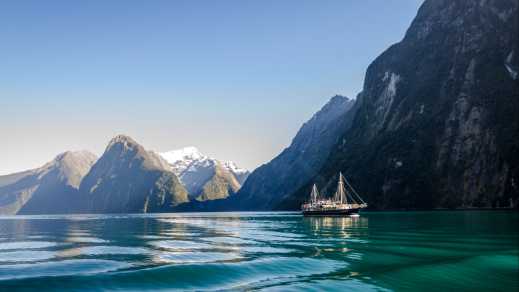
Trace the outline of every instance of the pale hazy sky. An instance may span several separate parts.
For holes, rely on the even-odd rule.
[[[247,0],[123,1],[34,1],[0,1],[0,167],[0,175],[40,166],[62,151],[86,149],[100,155],[111,137],[120,133],[128,134],[148,149],[165,151],[192,145],[214,158],[236,161],[240,166],[252,169],[270,160],[288,145],[300,126],[333,95],[341,94],[354,97],[361,89],[366,68],[372,60],[390,45],[402,39],[422,0],[334,1],[273,0],[251,1]]]

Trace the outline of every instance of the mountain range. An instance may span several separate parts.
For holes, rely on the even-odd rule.
[[[333,194],[338,173],[342,172],[373,209],[495,208],[519,206],[519,5],[517,0],[458,1],[446,0],[425,0],[402,40],[389,47],[368,66],[362,90],[354,100],[340,95],[335,96],[301,127],[289,146],[269,162],[250,173],[229,162],[223,162],[204,155],[193,147],[161,153],[146,150],[131,138],[123,135],[114,137],[99,160],[89,152],[65,152],[40,168],[0,177],[0,214],[70,213],[75,212],[149,212],[247,210],[296,210],[307,199],[312,184],[317,183],[322,194]]]
[[[237,192],[248,175],[248,171],[239,168],[232,162],[221,162],[203,155],[192,147],[160,154],[147,150],[130,137],[119,134],[110,141],[102,156],[98,158],[88,151],[65,152],[40,168],[4,176],[0,176],[0,214],[39,214],[62,213],[133,213],[162,212],[171,211],[174,207],[192,200],[201,201],[225,198]]]
[[[234,194],[240,189],[243,182],[248,178],[249,171],[237,167],[235,163],[231,161],[223,162],[207,156],[203,154],[195,147],[186,147],[181,149],[160,153],[160,156],[169,163],[173,171],[179,178],[188,191],[190,200],[204,201],[207,200],[222,199]]]

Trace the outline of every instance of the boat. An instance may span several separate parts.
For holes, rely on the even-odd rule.
[[[367,204],[353,188],[340,172],[339,174],[339,179],[336,192],[333,198],[325,198],[320,196],[316,184],[313,185],[310,195],[310,201],[302,204],[301,208],[304,216],[353,216],[358,215],[360,210],[367,207]]]

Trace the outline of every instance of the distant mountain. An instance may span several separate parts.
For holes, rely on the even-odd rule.
[[[84,151],[66,152],[59,155],[53,160],[40,168],[0,177],[0,214],[38,214],[61,213],[71,213],[80,211],[83,207],[81,204],[81,197],[78,191],[80,183],[85,175],[86,175],[97,158],[94,154]]]
[[[32,174],[35,170],[26,170],[28,171],[24,171],[16,173],[5,175],[0,176],[0,187],[1,187],[12,184],[13,183],[28,175]]]
[[[89,211],[97,213],[150,212],[166,211],[177,205],[188,201],[187,192],[167,162],[154,152],[146,150],[131,138],[120,134],[111,140],[104,153],[92,167],[81,183],[80,192],[85,196]]]
[[[225,198],[237,192],[240,188],[242,182],[246,180],[249,173],[248,171],[237,167],[235,163],[231,162],[223,162],[207,156],[203,154],[195,147],[187,147],[182,149],[161,153],[160,154],[169,164],[174,173],[178,176],[188,192],[190,200],[204,201]]]
[[[222,166],[227,170],[234,175],[240,185],[243,185],[248,178],[250,174],[250,171],[239,167],[234,162],[230,161],[225,161]]]
[[[261,166],[250,175],[236,196],[232,198],[232,206],[237,209],[252,210],[260,210],[273,208],[282,201],[287,199],[302,186],[320,170],[328,155],[331,148],[337,143],[340,135],[350,126],[352,118],[355,114],[354,101],[346,97],[337,95],[331,98],[328,103],[301,127],[290,146],[270,162]]]
[[[518,77],[519,57],[518,0],[480,1],[425,0],[402,41],[392,46],[379,56],[368,68],[362,93],[357,102],[358,109],[350,129],[342,133],[322,169],[297,192],[291,200],[286,200],[277,208],[296,209],[307,196],[312,182],[316,181],[325,191],[332,192],[337,173],[342,171],[373,208],[382,209],[505,207],[519,206],[519,81]],[[252,174],[249,182],[254,182]]]
[[[226,198],[238,191],[249,172],[238,167],[232,162],[222,162],[201,154],[194,146],[160,154],[146,150],[129,136],[119,135],[112,139],[99,159],[93,154],[84,151],[78,152],[66,152],[57,156],[54,160],[37,169],[0,176],[0,214],[40,214],[63,213],[119,213],[164,212],[173,211],[180,205],[190,201],[194,203]],[[184,183],[189,191],[185,190]]]
[[[161,157],[169,163],[173,171],[177,176],[181,176],[181,174],[193,164],[199,165],[209,160],[209,158],[201,153],[196,147],[186,147],[181,149],[168,151],[169,152],[158,153]]]

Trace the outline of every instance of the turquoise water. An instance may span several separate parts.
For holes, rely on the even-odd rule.
[[[373,290],[418,291],[471,291],[480,290],[519,291],[519,213],[509,212],[462,211],[456,212],[418,212],[364,213],[358,218],[304,218],[296,213],[223,213],[123,215],[18,216],[0,217],[0,291],[32,290],[81,291],[106,290],[249,290],[288,291],[311,290],[315,291],[346,290],[369,291]]]

